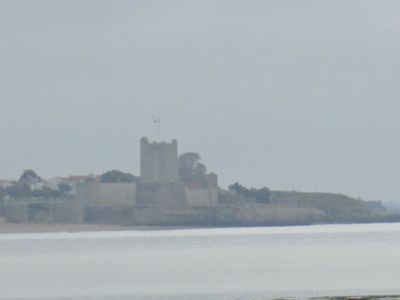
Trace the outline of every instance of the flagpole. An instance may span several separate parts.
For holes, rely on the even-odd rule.
[[[157,126],[157,134],[154,135],[156,135],[155,139],[157,139],[159,143],[160,141],[161,143],[161,120],[159,116],[159,114],[155,115],[153,115],[152,118],[152,123]]]

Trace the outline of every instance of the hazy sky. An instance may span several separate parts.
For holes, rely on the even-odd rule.
[[[151,117],[158,113],[161,119],[163,140],[178,139],[180,152],[193,151],[200,153],[209,170],[218,173],[222,187],[237,181],[248,185],[290,190],[339,192],[367,199],[400,200],[400,117],[400,1],[369,0],[292,1],[15,1],[0,1],[0,178],[17,178],[25,168],[33,168],[44,178],[59,175],[97,173],[116,168],[139,175],[139,140],[141,136],[157,139],[157,132]]]

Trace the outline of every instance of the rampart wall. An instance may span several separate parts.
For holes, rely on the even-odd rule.
[[[114,205],[118,206],[125,205],[133,205],[135,201],[136,195],[136,183],[106,183],[88,182],[83,183],[76,184],[76,190],[75,201],[80,204],[84,206],[101,206]]]

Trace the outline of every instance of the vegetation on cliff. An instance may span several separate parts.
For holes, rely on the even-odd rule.
[[[253,199],[258,203],[269,203],[270,197],[270,190],[266,187],[264,187],[259,189],[255,188],[247,188],[237,182],[233,184],[232,184],[228,187],[230,191],[231,190],[236,192],[236,193],[241,195],[247,199]]]

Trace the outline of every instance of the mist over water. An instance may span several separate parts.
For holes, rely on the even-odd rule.
[[[400,246],[400,224],[370,224],[366,225],[323,225],[303,227],[206,229],[69,233],[60,233],[0,235],[0,299],[42,299],[47,297],[54,299],[126,299],[222,299],[248,299],[254,296],[267,298],[289,296],[298,297],[361,294],[399,294],[400,262],[397,257]]]

